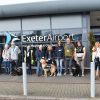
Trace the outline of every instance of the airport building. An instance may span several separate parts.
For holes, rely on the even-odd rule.
[[[89,66],[89,47],[88,34],[91,30],[94,33],[96,40],[100,41],[100,0],[54,0],[38,0],[36,1],[30,0],[27,2],[19,2],[15,4],[13,3],[0,5],[0,43],[2,44],[6,43],[10,43],[11,40],[20,41],[21,45],[24,44],[30,44],[34,46],[35,46],[41,43],[43,44],[47,44],[50,43],[55,44],[59,39],[63,41],[65,41],[65,39],[67,36],[71,36],[73,40],[74,41],[81,40],[84,46],[86,47],[87,51],[86,62],[86,66]]]

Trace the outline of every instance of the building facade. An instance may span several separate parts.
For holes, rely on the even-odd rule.
[[[89,47],[88,34],[86,33],[90,32],[91,28],[90,21],[90,10],[95,10],[99,9],[98,3],[96,2],[92,2],[90,5],[90,3],[86,1],[79,2],[82,0],[77,0],[79,1],[77,5],[73,0],[72,1],[72,2],[68,0],[69,1],[63,0],[49,0],[51,1],[41,2],[20,4],[12,5],[8,5],[0,6],[1,7],[0,14],[0,41],[1,45],[6,43],[10,43],[12,39],[16,38],[18,38],[14,40],[17,40],[20,45],[26,45],[31,44],[32,46],[36,46],[41,43],[46,45],[51,43],[54,44],[60,39],[60,40],[65,41],[65,39],[67,36],[71,36],[73,40],[74,41],[81,40],[83,44],[86,48],[87,49],[87,53],[86,58],[85,65],[89,67],[89,58],[90,60],[89,53]],[[86,5],[86,7],[81,6],[82,4],[83,2],[83,5]],[[8,34],[10,34],[10,39],[8,38]],[[96,6],[91,6],[94,4]],[[79,5],[80,3],[80,7]],[[5,8],[6,6],[6,10]]]

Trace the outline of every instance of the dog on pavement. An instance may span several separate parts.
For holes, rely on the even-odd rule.
[[[81,71],[82,73],[81,68],[82,67],[78,64],[77,63],[75,60],[73,60],[72,65],[72,70],[73,76],[76,76],[74,77],[79,76],[81,77]]]
[[[44,76],[48,76],[48,72],[49,70],[47,66],[47,62],[45,58],[43,56],[40,61],[41,65],[42,68],[44,72]]]

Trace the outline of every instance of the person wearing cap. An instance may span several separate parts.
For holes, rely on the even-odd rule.
[[[3,61],[5,68],[5,72],[6,74],[10,74],[11,70],[10,61],[11,58],[9,52],[9,45],[7,44],[6,43],[2,53]]]

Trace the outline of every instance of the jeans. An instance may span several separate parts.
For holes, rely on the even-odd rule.
[[[11,70],[11,66],[10,61],[4,61],[5,71],[5,73],[10,74]]]
[[[71,57],[65,57],[65,73],[68,73],[68,67],[69,69],[69,73],[72,73],[72,62],[73,58]]]
[[[40,65],[40,61],[37,61],[37,67],[36,74],[39,75],[37,76],[42,75],[42,69]]]
[[[62,63],[63,59],[57,58],[56,62],[57,60],[57,74],[60,74],[61,76],[62,72]]]

